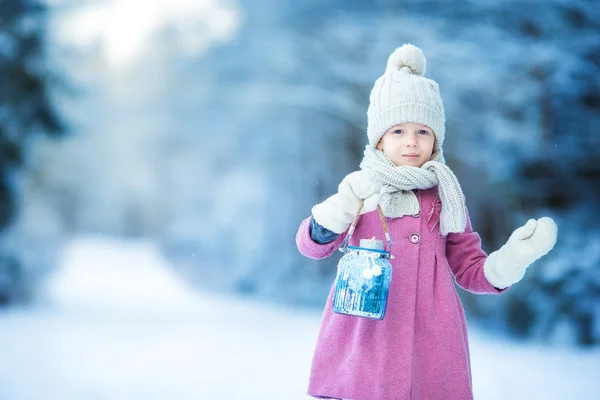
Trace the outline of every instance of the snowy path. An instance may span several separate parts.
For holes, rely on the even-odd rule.
[[[208,399],[307,399],[305,392],[311,355],[319,324],[320,312],[307,312],[239,299],[213,298],[194,292],[170,273],[152,246],[142,243],[125,243],[102,239],[86,238],[72,242],[66,252],[62,266],[48,283],[46,304],[32,309],[13,309],[0,313],[0,400],[42,399],[116,399]],[[471,347],[475,390],[477,400],[524,399],[600,399],[600,352],[553,349],[542,347],[524,346],[502,339],[491,339],[471,329]]]

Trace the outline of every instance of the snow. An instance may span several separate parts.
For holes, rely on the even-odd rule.
[[[195,291],[176,275],[150,242],[121,240],[102,236],[86,236],[72,240],[64,251],[61,265],[47,281],[39,304],[29,308],[11,308],[0,313],[0,398],[5,400],[28,399],[286,399],[308,399],[305,393],[313,348],[319,326],[320,310],[302,310],[241,298],[224,297]],[[583,350],[517,343],[503,337],[491,337],[471,326],[470,336],[475,394],[478,400],[515,399],[600,399],[600,385],[597,380],[600,369],[600,350]]]

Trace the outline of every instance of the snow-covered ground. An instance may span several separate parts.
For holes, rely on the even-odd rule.
[[[219,297],[196,292],[175,276],[151,244],[142,242],[125,242],[99,237],[86,237],[72,241],[65,251],[61,266],[47,283],[43,302],[33,308],[4,310],[0,314],[0,400],[42,399],[112,399],[200,399],[205,400],[236,399],[307,399],[305,392],[313,347],[319,325],[320,311],[303,311],[239,298]],[[477,400],[524,399],[600,399],[600,351],[564,349],[522,345],[503,338],[491,338],[471,327],[470,335],[474,383]]]

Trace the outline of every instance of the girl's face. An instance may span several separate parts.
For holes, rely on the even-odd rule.
[[[432,129],[426,125],[412,122],[408,122],[396,125],[386,131],[376,148],[381,150],[393,161],[396,166],[409,166],[420,167],[431,158],[433,152],[435,141],[435,136]]]

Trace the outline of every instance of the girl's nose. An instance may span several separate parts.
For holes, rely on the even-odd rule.
[[[416,147],[417,145],[417,139],[415,133],[408,135],[406,142],[406,146],[409,147]]]

